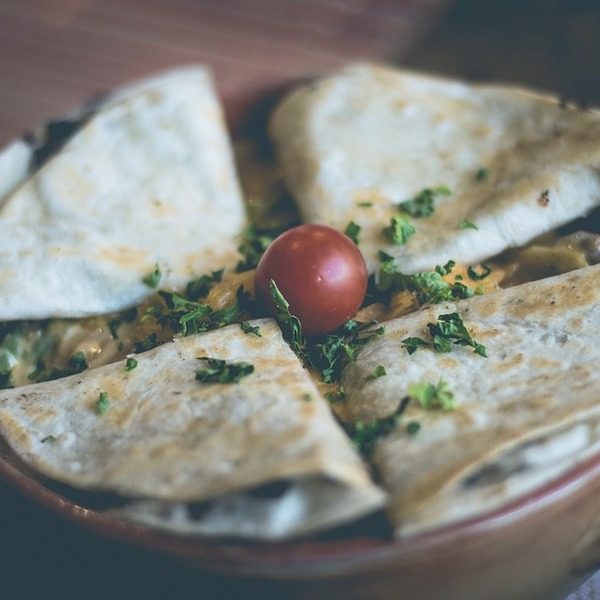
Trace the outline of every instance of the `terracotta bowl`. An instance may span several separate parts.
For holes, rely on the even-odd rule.
[[[51,484],[47,486],[5,457],[0,458],[0,476],[28,497],[46,508],[103,536],[163,553],[202,570],[223,573],[246,579],[261,580],[261,589],[272,588],[273,593],[298,598],[401,598],[452,599],[483,598],[487,599],[562,598],[600,564],[600,458],[599,454],[552,483],[495,512],[436,531],[402,540],[392,540],[377,519],[365,521],[355,526],[317,538],[285,543],[257,543],[184,537],[164,533],[107,516],[94,509],[87,496]],[[230,124],[237,135],[264,136],[266,118],[279,90],[268,90],[262,97],[225,98]]]

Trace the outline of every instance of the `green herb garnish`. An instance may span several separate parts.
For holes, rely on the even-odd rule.
[[[391,257],[385,259],[379,270],[375,290],[371,290],[372,299],[387,302],[392,293],[406,290],[415,293],[420,304],[430,303],[435,304],[473,296],[473,290],[457,282],[449,283],[442,278],[454,268],[454,261],[449,261],[443,266],[437,266],[434,271],[408,275],[398,271]]]
[[[426,410],[430,410],[439,408],[443,410],[451,410],[455,408],[454,394],[449,390],[447,382],[440,378],[436,386],[430,383],[419,383],[411,384],[408,388],[408,397],[418,401],[422,408]]]
[[[245,334],[249,335],[253,335],[257,337],[263,337],[261,336],[260,327],[258,326],[252,326],[249,322],[245,321],[241,321],[240,324],[241,329]]]
[[[468,346],[472,347],[475,353],[483,357],[487,357],[485,346],[476,342],[466,328],[460,315],[456,313],[443,314],[438,317],[437,324],[429,323],[428,328],[433,340],[433,347],[436,352],[444,353],[451,351],[451,345]]]
[[[472,222],[466,219],[464,219],[458,224],[459,229],[473,229],[478,230],[478,227]]]
[[[264,252],[279,233],[279,230],[267,229],[261,229],[253,223],[244,232],[242,242],[238,248],[239,253],[244,257],[238,263],[236,267],[236,271],[241,272],[256,268]]]
[[[395,245],[404,245],[408,240],[416,231],[407,216],[397,215],[390,220],[390,225],[382,230],[384,235],[389,242]]]
[[[427,188],[418,193],[413,199],[399,203],[399,208],[413,217],[418,218],[429,217],[434,211],[434,202],[437,197],[448,196],[452,193],[449,188],[445,186],[439,186],[435,188]]]
[[[50,442],[54,442],[58,439],[53,435],[48,435],[41,439],[40,443],[45,444],[43,443]]]
[[[156,288],[161,280],[162,274],[158,264],[156,264],[154,270],[143,278],[143,283],[152,288]]]
[[[187,298],[194,300],[205,297],[213,286],[217,283],[221,282],[223,277],[224,269],[220,269],[207,275],[203,275],[196,279],[189,282],[186,287],[186,294]]]
[[[138,365],[138,361],[134,358],[129,356],[126,360],[125,369],[126,371],[130,371],[134,370],[137,366]]]
[[[244,377],[254,372],[254,366],[246,362],[233,362],[229,363],[224,360],[213,358],[203,357],[198,360],[206,361],[206,368],[200,369],[196,371],[196,380],[205,383],[238,383]]]
[[[361,323],[350,319],[341,328],[334,332],[326,335],[317,343],[311,347],[307,358],[310,365],[314,367],[319,372],[325,383],[331,383],[339,381],[343,368],[350,362],[355,361],[360,351],[373,337],[384,333],[384,327],[374,328],[375,322]]]
[[[135,307],[129,309],[118,316],[108,321],[107,324],[113,338],[118,340],[118,330],[120,326],[126,323],[131,323],[135,321],[137,317],[138,313],[138,309]]]
[[[467,273],[469,278],[474,281],[482,280],[488,277],[492,270],[491,266],[485,263],[481,263],[479,272],[473,267],[468,267]]]
[[[417,421],[412,420],[408,422],[405,427],[406,431],[410,436],[415,435],[419,432],[421,428],[421,424]]]
[[[346,227],[344,232],[346,236],[348,236],[357,246],[359,243],[358,236],[361,230],[361,227],[353,221],[350,221]]]
[[[134,353],[141,353],[149,350],[159,345],[160,343],[156,333],[149,334],[142,340],[134,343]]]
[[[352,441],[364,456],[369,457],[372,453],[378,440],[388,435],[395,429],[400,417],[408,402],[408,398],[405,398],[391,415],[383,418],[367,422],[358,421],[344,426]]]
[[[407,351],[409,355],[410,355],[417,351],[421,347],[426,347],[430,345],[427,341],[421,338],[417,337],[409,337],[402,340],[402,345]]]
[[[373,203],[369,201],[363,201],[357,203],[357,206],[364,208],[369,208],[373,206]]]
[[[367,381],[371,381],[377,379],[386,375],[386,371],[383,365],[378,365],[374,370],[374,372],[365,377],[366,382]]]
[[[481,182],[486,180],[489,176],[489,170],[483,167],[478,169],[475,175],[475,177],[476,181]]]
[[[299,319],[290,312],[289,304],[272,278],[269,283],[269,287],[270,295],[276,310],[276,318],[282,330],[284,337],[292,349],[300,358],[304,358],[305,352],[306,342]]]
[[[109,401],[108,394],[105,392],[101,392],[98,399],[95,404],[97,412],[101,415],[103,415],[108,411],[110,402]]]

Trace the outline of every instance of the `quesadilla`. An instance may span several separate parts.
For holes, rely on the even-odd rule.
[[[360,226],[359,243],[371,272],[375,270],[380,249],[395,258],[399,268],[408,273],[429,270],[451,258],[463,264],[472,264],[528,241],[584,214],[600,203],[600,112],[560,104],[557,99],[520,88],[469,84],[373,65],[358,65],[295,90],[275,109],[270,128],[289,188],[305,221],[328,224],[344,231],[350,222]]]
[[[168,343],[136,357],[133,363],[122,361],[63,379],[0,392],[0,433],[23,461],[46,476],[83,489],[111,491],[133,501],[121,514],[170,529],[192,533],[250,535],[269,539],[299,534],[362,516],[382,506],[385,495],[372,483],[365,466],[337,424],[307,371],[283,340],[277,324],[267,319],[250,322],[247,334],[237,325]],[[272,482],[289,483],[289,488],[278,498],[239,494]],[[211,502],[199,518],[191,518],[184,508],[188,503]],[[188,515],[191,526],[177,526]]]
[[[159,288],[180,289],[192,278],[215,269],[234,265],[238,258],[236,238],[245,226],[245,212],[233,164],[232,154],[221,111],[209,74],[202,68],[180,69],[122,90],[106,98],[69,141],[17,190],[9,191],[23,176],[25,149],[20,142],[1,157],[0,172],[0,321],[57,317],[79,317],[109,313],[135,305]],[[10,170],[13,177],[1,178],[5,170]]]
[[[347,411],[354,422],[374,422],[392,417],[394,425],[390,434],[381,436],[375,443],[373,461],[390,496],[389,513],[399,535],[426,530],[494,510],[564,472],[600,449],[600,380],[597,375],[600,358],[600,264],[544,280],[453,303],[435,305],[386,323],[385,332],[364,348],[357,361],[346,368],[342,380],[347,396]],[[454,320],[454,328],[438,326]],[[372,377],[376,369],[385,376]],[[461,318],[464,330],[457,324]]]

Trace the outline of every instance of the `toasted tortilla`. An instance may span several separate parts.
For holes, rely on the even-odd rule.
[[[142,280],[158,266],[162,274],[158,287],[179,289],[195,276],[236,263],[236,237],[245,225],[245,212],[234,168],[231,149],[220,108],[209,73],[200,67],[173,71],[115,93],[103,102],[67,144],[25,183],[2,200],[2,191],[13,187],[16,170],[0,187],[0,321],[57,317],[80,317],[116,311],[136,304],[155,291]],[[19,144],[0,160],[0,181],[4,162],[16,161],[23,166],[24,148]]]
[[[168,343],[137,357],[138,367],[126,372],[124,361],[90,370],[68,378],[0,392],[0,433],[23,461],[44,475],[79,488],[110,491],[134,500],[133,508],[123,513],[144,522],[154,522],[147,506],[159,506],[164,528],[179,530],[164,514],[183,504],[218,500],[213,505],[214,519],[207,516],[187,532],[249,535],[266,538],[277,538],[311,531],[356,518],[383,506],[384,494],[373,484],[360,458],[334,419],[307,371],[283,340],[277,324],[267,319],[251,322],[260,328],[261,337],[244,334],[238,325]],[[253,364],[255,371],[235,384],[205,384],[195,380],[195,372],[204,365],[197,358],[206,356],[234,362],[244,361]],[[293,498],[281,497],[289,508],[277,510],[277,502],[230,500],[241,491],[280,481],[293,483]],[[108,411],[100,415],[96,405],[101,391],[109,395]],[[257,511],[263,516],[254,520]]]
[[[566,274],[451,304],[436,305],[386,323],[386,332],[366,346],[359,357],[343,374],[343,384],[348,396],[348,411],[353,420],[366,421],[391,415],[407,395],[411,383],[436,383],[443,378],[455,396],[456,410],[423,410],[415,399],[410,401],[391,435],[379,438],[372,458],[391,497],[389,511],[399,536],[422,531],[491,511],[552,480],[600,449],[600,379],[597,372],[600,361],[600,264]],[[410,336],[430,339],[426,324],[436,321],[439,315],[458,312],[475,340],[487,347],[487,359],[473,352],[473,348],[453,345],[451,353],[438,353],[423,347],[410,356],[401,341]],[[420,423],[420,431],[412,436],[405,427],[411,420]],[[367,377],[381,364],[388,374],[377,379]]]
[[[409,273],[428,270],[450,258],[469,265],[512,247],[520,246],[544,232],[588,213],[600,200],[600,112],[559,105],[558,99],[520,88],[469,84],[380,66],[356,65],[292,92],[275,111],[270,128],[287,182],[305,221],[329,224],[343,231],[351,220],[361,226],[360,247],[371,271],[377,270],[377,254],[380,249],[393,256],[402,271]],[[391,245],[381,232],[399,212],[395,204],[411,199],[423,189],[446,185],[452,195],[436,199],[434,213],[429,217],[411,219],[416,231],[405,245]],[[459,225],[467,219],[478,228],[466,228]]]

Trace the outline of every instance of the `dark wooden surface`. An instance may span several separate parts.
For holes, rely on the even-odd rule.
[[[183,62],[208,61],[217,71],[222,92],[251,95],[265,83],[270,85],[291,75],[327,70],[350,58],[388,55],[408,66],[479,79],[500,79],[531,84],[587,102],[600,103],[600,3],[596,0],[459,0],[429,34],[417,41],[442,2],[346,1],[269,2],[265,0],[178,1],[58,0],[0,0],[0,144],[43,120],[81,103],[88,95],[135,77]],[[261,584],[199,573],[148,552],[109,542],[49,515],[0,482],[0,598],[8,600],[24,598],[266,598],[267,592]],[[598,577],[571,597],[578,600],[600,600]]]

